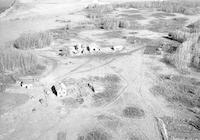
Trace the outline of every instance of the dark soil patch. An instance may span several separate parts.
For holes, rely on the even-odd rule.
[[[79,136],[77,140],[110,140],[111,138],[111,137],[107,132],[100,130],[93,130],[87,133],[87,134],[83,136]]]
[[[2,114],[9,111],[9,110],[14,109],[14,108],[23,104],[27,102],[26,101],[29,99],[29,96],[24,94],[20,94],[6,93],[0,93],[0,114]]]
[[[129,107],[126,107],[123,111],[123,116],[127,118],[139,118],[144,116],[145,114],[145,112],[141,109],[137,107],[127,106]]]

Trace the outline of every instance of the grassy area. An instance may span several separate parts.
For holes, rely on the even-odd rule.
[[[156,95],[161,95],[165,97],[166,97],[167,100],[173,103],[178,103],[183,105],[187,107],[200,107],[200,104],[198,99],[200,98],[200,92],[199,83],[200,82],[195,79],[186,78],[186,77],[177,76],[174,78],[173,79],[174,75],[169,75],[171,76],[166,75],[166,76],[161,75],[159,81],[161,81],[160,85],[155,86],[150,90]]]
[[[26,33],[22,34],[19,38],[14,41],[13,46],[18,49],[29,49],[42,48],[50,45],[52,41],[52,37],[50,33],[48,32],[41,32],[37,33]]]
[[[167,32],[178,30],[183,28],[185,24],[185,22],[188,20],[185,18],[175,18],[171,19],[162,19],[152,20],[148,26],[150,27],[146,27],[150,30],[156,32],[165,33],[169,33]]]
[[[97,23],[96,26],[101,29],[112,30],[123,28],[128,28],[130,26],[129,21],[124,20],[115,18],[102,18],[98,20],[97,19]]]
[[[105,104],[110,102],[111,101],[117,96],[121,86],[120,87],[120,83],[121,79],[116,75],[108,75],[104,77],[94,77],[94,80],[98,82],[102,82],[103,86],[104,86],[104,90],[102,92],[94,94],[92,97],[93,97],[95,105],[97,105],[97,106]]]

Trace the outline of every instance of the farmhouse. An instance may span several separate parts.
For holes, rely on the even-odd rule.
[[[53,85],[51,88],[52,92],[58,97],[62,97],[60,98],[67,96],[67,92],[66,87],[63,83],[58,83],[57,85]]]
[[[78,43],[73,45],[68,49],[70,49],[69,51],[71,56],[78,56],[90,54],[93,55],[103,53],[113,53],[123,50],[124,47],[120,45],[116,46],[108,47],[100,48],[97,44],[93,43],[89,44],[90,45]]]

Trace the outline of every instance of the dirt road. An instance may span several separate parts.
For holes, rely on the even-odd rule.
[[[123,132],[130,127],[145,139],[149,139],[160,140],[161,138],[157,126],[157,121],[153,118],[165,115],[170,115],[172,112],[167,108],[163,102],[155,98],[148,90],[151,85],[151,83],[145,74],[148,70],[145,64],[145,60],[141,49],[138,51],[134,52],[130,55],[125,55],[109,58],[105,61],[101,61],[98,59],[88,61],[87,57],[84,59],[70,59],[75,65],[66,65],[66,59],[51,57],[51,70],[40,78],[42,78],[38,84],[37,88],[28,91],[28,94],[36,97],[32,100],[30,100],[25,104],[2,116],[0,123],[2,128],[0,133],[1,135],[0,139],[19,140],[29,140],[56,139],[57,132],[62,131],[67,132],[68,139],[76,139],[77,135],[85,129],[95,127],[99,125],[94,118],[99,115],[108,114],[118,119],[123,123],[130,126],[116,128]],[[104,74],[104,72],[117,74],[124,81],[124,87],[118,97],[113,99],[110,103],[105,106],[100,107],[82,106],[73,109],[64,109],[63,114],[60,104],[54,99],[49,99],[49,106],[42,106],[38,101],[43,95],[43,86],[47,81],[57,82],[65,78],[72,77],[80,77],[88,75],[95,75],[98,73]],[[119,113],[127,106],[136,106],[144,110],[145,116],[140,119],[133,119],[127,120]],[[122,140],[123,136],[118,136],[117,132],[114,136]],[[20,92],[21,89],[17,90],[15,88],[14,92]],[[33,107],[37,111],[32,112]]]
[[[149,88],[153,85],[151,69],[145,64],[152,60],[150,60],[143,55],[143,49],[137,49],[128,54],[112,55],[107,55],[104,57],[86,57],[74,58],[58,56],[56,51],[51,49],[47,50],[39,50],[35,52],[45,59],[48,59],[48,63],[47,71],[38,77],[39,81],[33,84],[33,88],[29,90],[23,89],[16,85],[15,87],[10,87],[7,91],[14,94],[15,93],[27,94],[30,98],[28,102],[2,115],[0,119],[0,140],[56,140],[58,132],[65,132],[68,140],[76,140],[79,135],[95,128],[104,128],[112,135],[113,139],[118,140],[126,139],[129,140],[133,139],[129,135],[137,136],[140,140],[160,140],[161,136],[159,132],[155,118],[166,115],[168,116],[173,115],[173,111],[166,107],[168,105],[164,101],[154,96],[149,92]],[[115,74],[122,79],[122,84],[123,86],[119,92],[118,96],[114,98],[108,103],[103,106],[96,107],[86,104],[75,107],[64,107],[59,100],[54,97],[49,97],[46,105],[44,100],[42,103],[40,99],[44,99],[44,89],[49,89],[53,84],[61,81],[66,78],[70,79],[71,78],[79,79],[92,76],[102,76],[107,74]],[[63,1],[44,1],[36,2],[24,0],[21,0],[21,2],[30,6],[29,10],[18,9],[15,13],[8,15],[4,20],[0,21],[0,34],[1,38],[0,43],[4,43],[15,38],[20,35],[20,33],[32,30],[36,31],[41,30],[45,30],[50,28],[54,28],[61,25],[54,22],[58,18],[62,18],[67,19],[70,12],[79,10],[88,4],[91,4],[91,1],[75,1],[71,0],[64,4]],[[144,115],[138,118],[134,116],[132,118],[128,118],[123,115],[123,111],[127,106],[136,107],[144,111]],[[103,121],[99,119],[99,116],[104,116]],[[76,17],[71,19],[74,20],[78,18]],[[21,19],[15,19],[19,17]],[[33,17],[39,17],[36,19]]]

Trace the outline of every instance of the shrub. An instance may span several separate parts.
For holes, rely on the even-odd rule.
[[[22,34],[19,38],[14,41],[13,46],[18,49],[27,49],[42,48],[50,45],[52,41],[52,37],[50,33],[48,32],[41,32],[37,33],[28,33]]]

